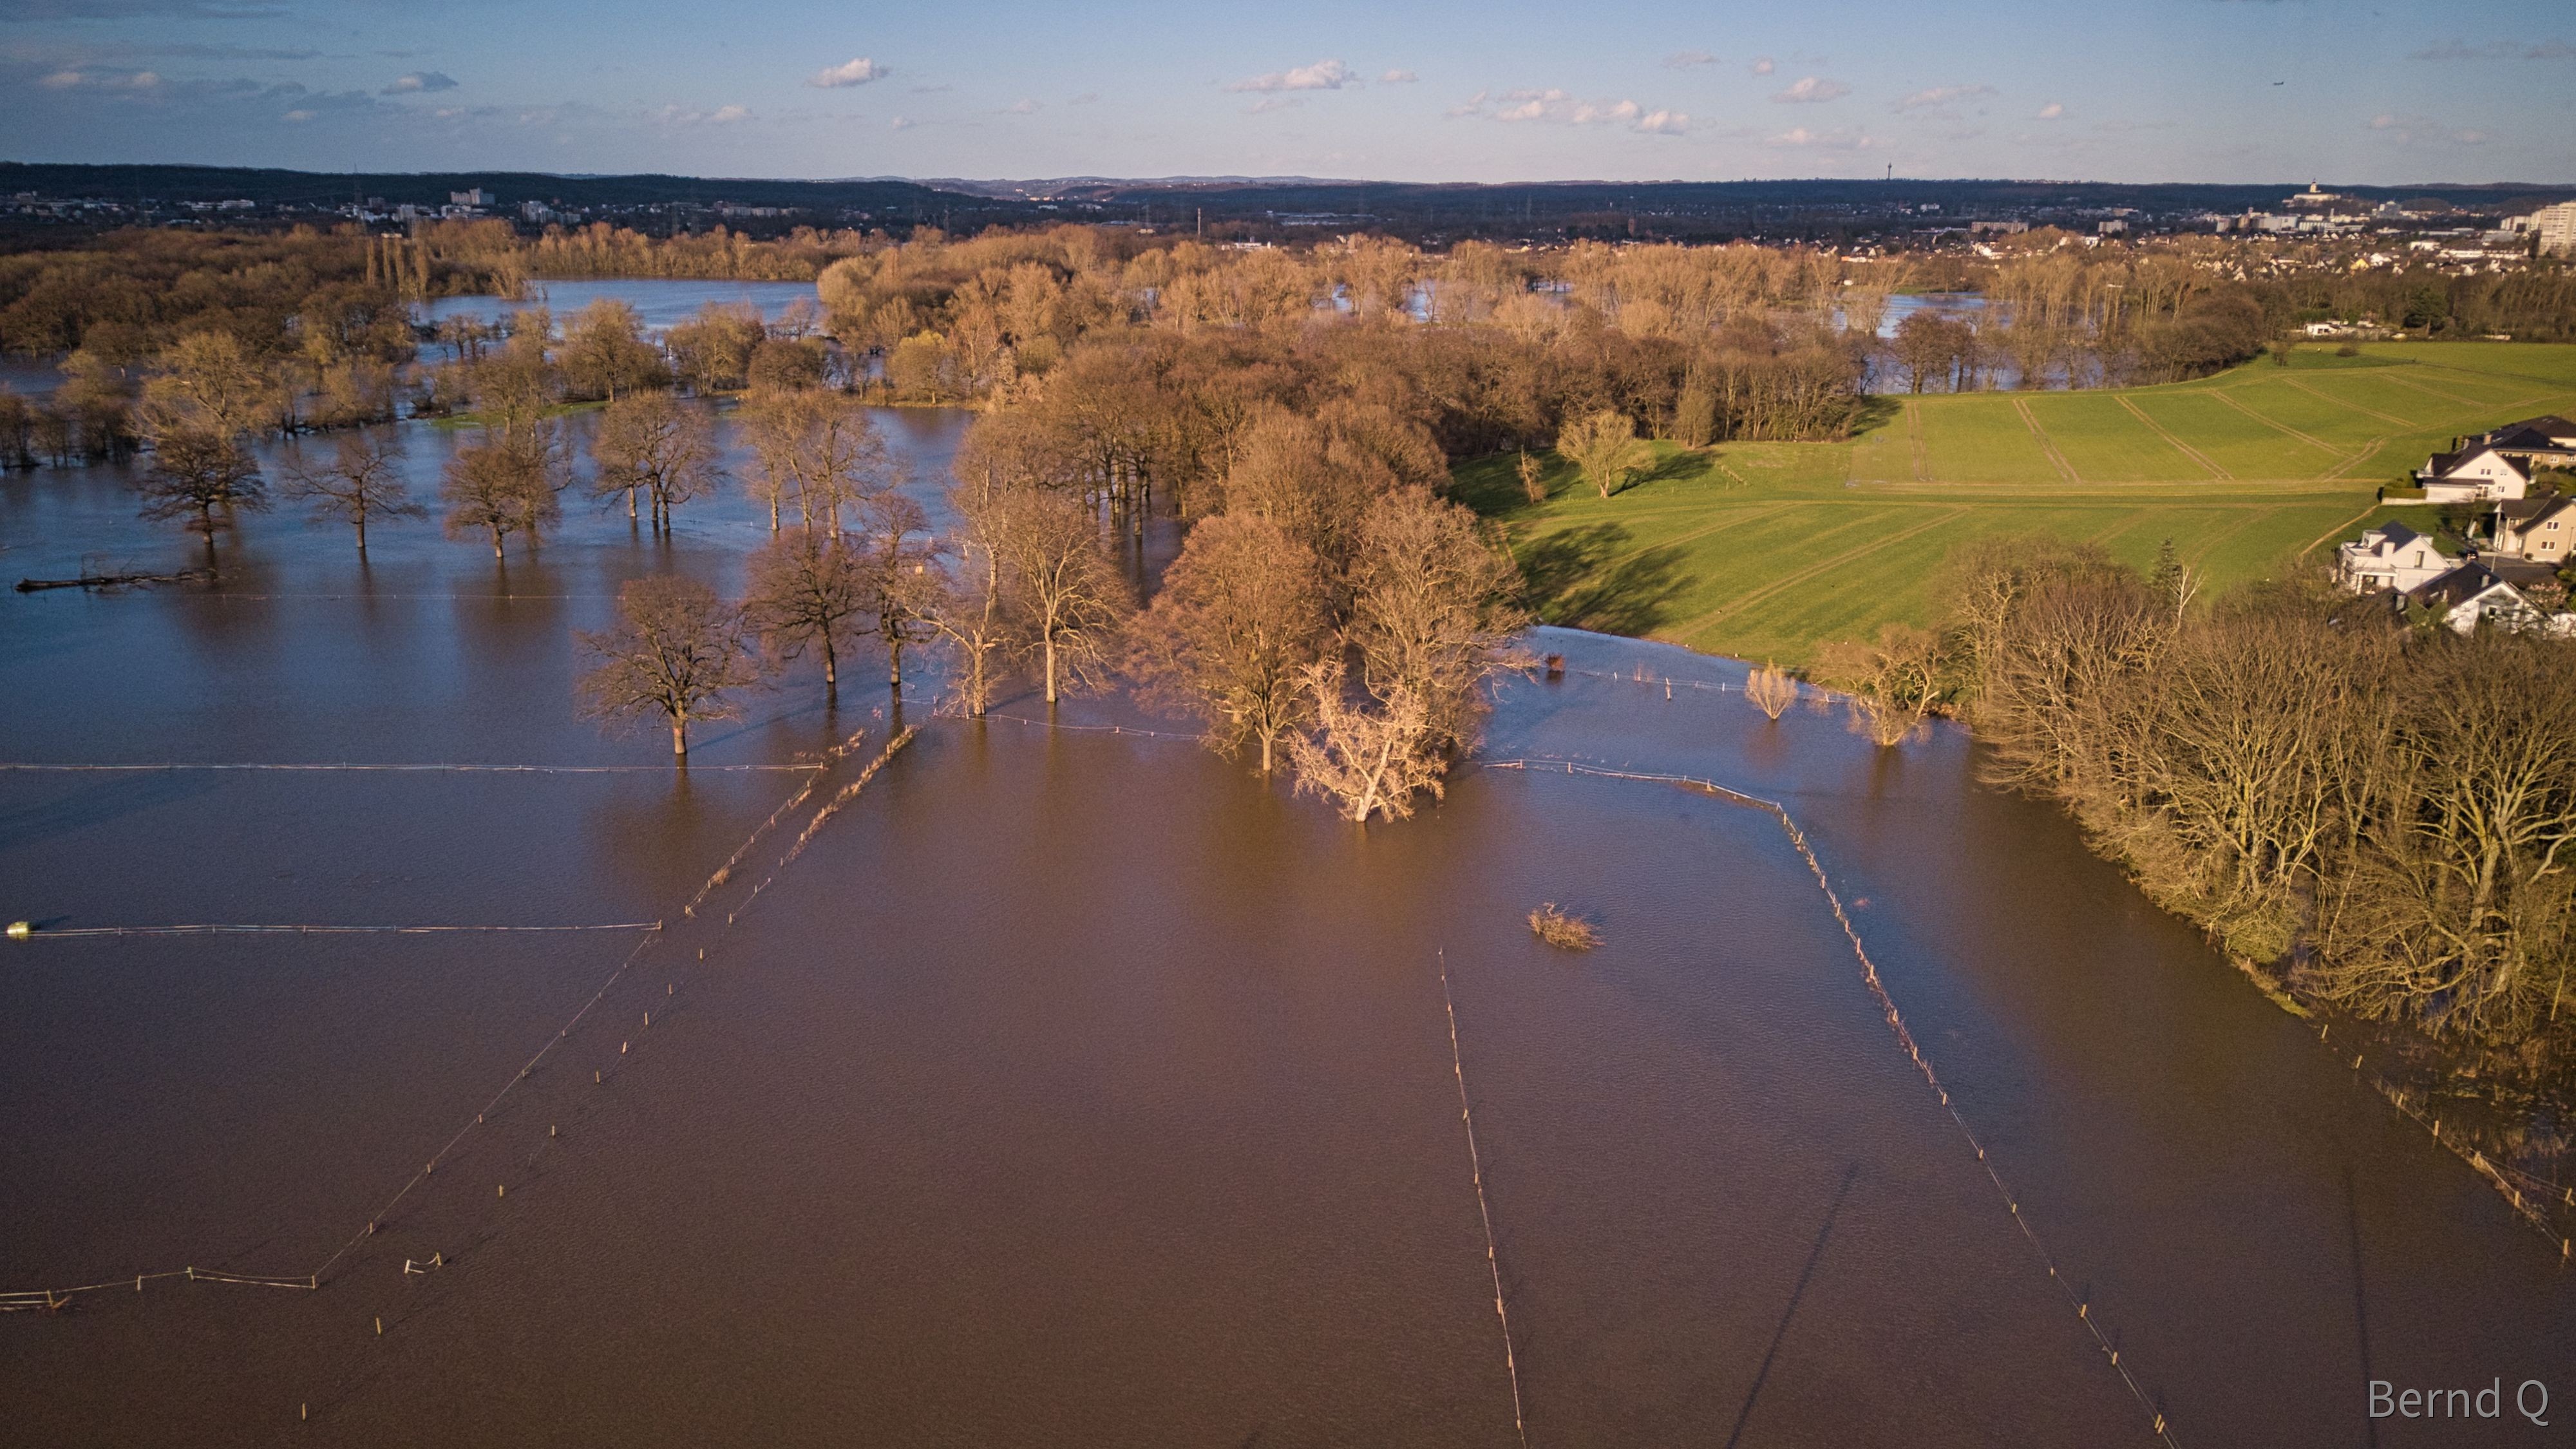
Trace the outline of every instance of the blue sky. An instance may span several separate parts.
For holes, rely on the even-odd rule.
[[[358,0],[0,0],[0,158],[33,161],[167,161],[351,170],[500,169],[819,177],[1298,174],[1415,180],[1664,179],[1882,175],[2081,178],[2126,181],[2576,181],[2576,6],[2527,0],[2355,3],[2332,0],[2150,0],[2122,5],[1996,0],[1969,3],[1589,4],[813,4],[784,0],[564,5]]]

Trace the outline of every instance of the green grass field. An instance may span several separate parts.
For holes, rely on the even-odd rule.
[[[1657,444],[1657,467],[1609,501],[1552,458],[1545,504],[1525,501],[1508,458],[1473,460],[1456,470],[1460,495],[1506,529],[1547,621],[1677,642],[1703,651],[1803,665],[1827,641],[1870,637],[1884,622],[1934,623],[1941,565],[1960,545],[1981,537],[2045,535],[2094,543],[2143,568],[2167,539],[2219,589],[2282,572],[2388,515],[2425,525],[2427,510],[2377,506],[2375,495],[2456,435],[2539,413],[2576,411],[2576,346],[2472,343],[2369,344],[2355,358],[2303,349],[2286,368],[2267,359],[2194,383],[2073,393],[1984,393],[1877,399],[1870,424],[1852,441],[1818,444],[1730,443],[1692,452]]]

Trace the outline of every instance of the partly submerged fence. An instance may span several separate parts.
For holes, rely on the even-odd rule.
[[[601,984],[513,1076],[419,1168],[410,1175],[376,1213],[313,1270],[298,1276],[253,1275],[191,1267],[142,1273],[64,1287],[0,1291],[0,1312],[61,1311],[87,1295],[128,1290],[142,1292],[149,1283],[171,1279],[315,1291],[349,1254],[377,1232],[421,1185],[431,1179],[607,998],[665,932],[665,922],[547,927],[439,926],[363,927],[227,925],[103,928],[32,933],[34,939],[245,932],[307,934],[637,930],[645,933]],[[802,767],[811,778],[767,817],[682,907],[683,918],[691,918],[725,884],[779,822],[814,796],[834,766],[854,751],[867,733],[863,729],[825,752],[817,762]],[[829,801],[744,901],[745,906],[809,845],[823,820],[849,803],[918,732],[907,728]],[[619,1043],[619,1057],[627,1056],[632,1039]],[[434,1255],[429,1266],[444,1267],[444,1255]],[[675,976],[665,995],[675,997],[678,980]],[[406,1259],[406,1275],[419,1266]],[[731,925],[741,907],[725,917]]]
[[[1839,895],[1803,831],[1782,804],[1697,777],[1619,770],[1548,758],[1482,761],[1483,768],[1552,773],[1654,783],[1696,790],[1728,802],[1757,809],[1773,816],[1810,870],[1861,969],[1862,976],[1897,1043],[1937,1097],[1938,1102],[1971,1149],[2013,1221],[2111,1367],[2149,1417],[2151,1432],[2170,1447],[2174,1442],[2167,1418],[2107,1333],[2074,1283],[2064,1274],[1995,1167],[1986,1148],[1966,1122],[1891,997]]]

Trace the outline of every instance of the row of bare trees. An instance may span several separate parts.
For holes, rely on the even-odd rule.
[[[2090,549],[2018,540],[1976,550],[1958,565],[1954,612],[1944,633],[1881,642],[1852,683],[1888,693],[1896,716],[1940,698],[1974,721],[1996,779],[2057,798],[2160,899],[2204,922],[2238,956],[2281,971],[2290,988],[2368,1015],[2403,1018],[2544,1054],[2576,1028],[2576,876],[2576,681],[2557,642],[2497,632],[2412,631],[2317,579],[2265,585],[2196,609],[2189,572],[2169,564],[2144,578]]]

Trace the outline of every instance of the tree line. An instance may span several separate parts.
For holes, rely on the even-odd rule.
[[[1282,768],[1354,821],[1408,815],[1477,737],[1485,685],[1524,620],[1510,556],[1467,509],[1441,496],[1449,476],[1441,426],[1464,427],[1424,388],[1365,345],[1346,353],[1303,326],[1282,337],[1256,331],[1181,337],[1135,329],[1090,333],[1046,376],[1023,379],[974,423],[956,458],[947,499],[957,524],[936,537],[889,468],[852,396],[829,389],[756,390],[741,409],[774,530],[737,605],[683,580],[632,585],[617,629],[590,641],[601,661],[584,690],[595,711],[670,723],[683,750],[686,724],[739,685],[744,661],[815,658],[835,691],[840,659],[867,640],[886,653],[898,689],[906,650],[935,650],[947,663],[944,708],[982,716],[1017,669],[1049,704],[1078,689],[1126,681],[1153,703],[1202,721],[1207,746],[1267,773]],[[1149,517],[1177,517],[1187,534],[1149,602],[1140,600],[1136,540]]]
[[[2502,1048],[2523,1071],[2560,1068],[2576,1022],[2576,879],[2576,688],[2558,643],[2510,633],[2415,627],[2315,576],[2253,586],[2204,606],[2193,574],[2170,554],[2144,576],[2087,547],[2022,539],[1979,546],[1955,561],[1949,620],[1939,632],[1893,627],[1872,646],[1837,650],[1821,672],[1857,691],[1861,725],[1884,743],[1904,736],[1929,712],[1952,709],[1976,726],[1991,779],[2056,799],[2161,902],[2203,923],[2233,954],[2265,971],[2296,996]]]

